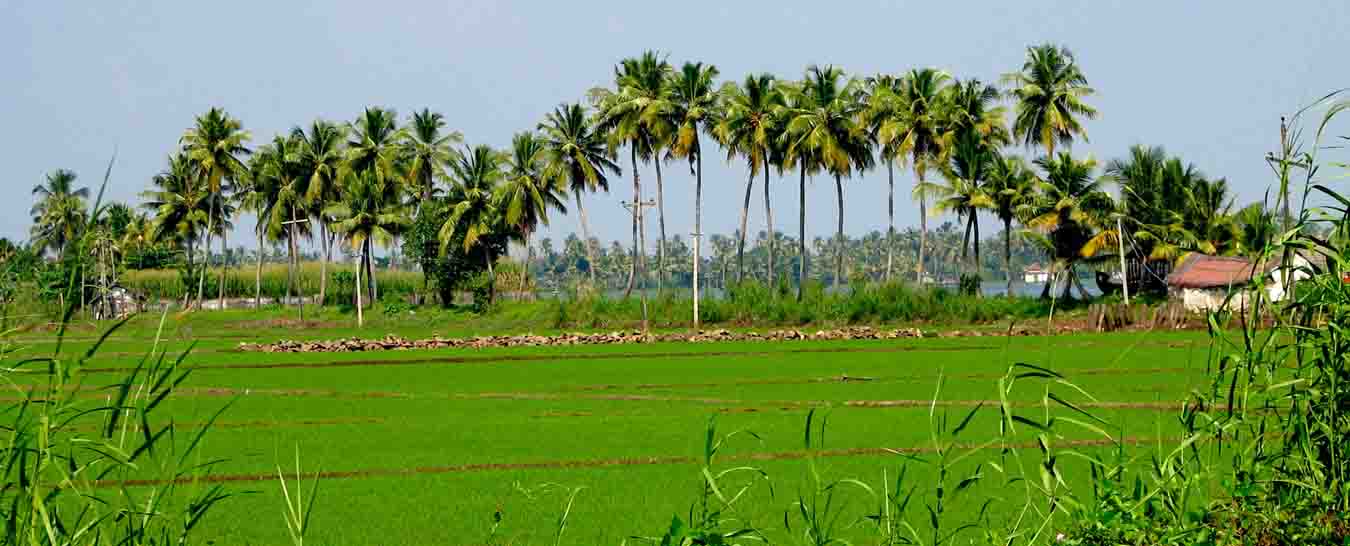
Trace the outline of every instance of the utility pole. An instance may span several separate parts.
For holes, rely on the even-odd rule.
[[[295,256],[291,263],[292,272],[292,276],[295,280],[295,287],[298,300],[298,313],[302,328],[303,327],[304,315],[303,316],[304,305],[303,294],[300,285],[300,276],[296,270],[296,266],[299,259],[299,249],[297,239],[297,225],[303,223],[309,223],[309,218],[299,218],[293,209],[293,219],[282,223],[282,225],[289,226],[290,236],[290,243],[295,251]]]
[[[626,201],[621,202],[621,206],[629,210],[634,216],[639,227],[640,238],[635,244],[635,261],[634,266],[640,294],[642,314],[642,329],[644,336],[649,332],[648,308],[645,281],[645,219],[644,208],[657,206],[653,199],[634,204]]]

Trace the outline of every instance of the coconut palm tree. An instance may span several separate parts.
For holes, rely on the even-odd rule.
[[[377,295],[377,285],[371,277],[375,273],[371,264],[372,242],[390,244],[397,235],[409,225],[408,216],[401,202],[397,179],[390,177],[381,180],[376,168],[358,170],[352,175],[344,178],[340,201],[329,206],[324,213],[334,219],[333,229],[342,235],[353,248],[359,249],[360,259],[357,269],[356,297],[357,301],[358,325],[362,324],[363,293],[367,293],[373,302]],[[367,278],[364,286],[361,278],[362,269],[366,270]]]
[[[265,245],[263,241],[271,235],[269,231],[270,217],[269,207],[273,206],[277,201],[278,186],[272,178],[265,176],[260,176],[264,170],[262,166],[266,161],[267,148],[263,147],[250,158],[249,173],[239,185],[236,195],[241,211],[253,213],[256,219],[254,229],[258,251],[256,255],[254,309],[261,309],[261,276]]]
[[[863,92],[864,107],[861,122],[868,131],[868,136],[878,148],[879,157],[886,163],[888,187],[888,228],[886,236],[886,263],[883,277],[888,283],[891,279],[894,258],[893,253],[895,233],[894,210],[894,163],[899,153],[894,140],[881,143],[879,132],[882,124],[901,115],[908,108],[903,102],[903,79],[890,75],[880,74],[867,79]]]
[[[152,188],[141,194],[142,206],[154,216],[151,222],[151,239],[157,242],[173,244],[182,248],[189,271],[193,270],[196,243],[204,237],[211,214],[207,189],[201,182],[193,162],[182,152],[170,155],[167,168],[151,179]],[[184,306],[191,298],[184,294]]]
[[[660,168],[662,150],[667,147],[674,132],[671,97],[668,87],[672,71],[671,65],[654,51],[646,51],[640,57],[623,59],[615,69],[615,90],[611,92],[603,89],[593,90],[592,97],[599,109],[598,115],[600,130],[609,136],[611,148],[629,146],[634,186],[633,204],[637,208],[633,216],[634,264],[630,272],[627,292],[631,290],[640,270],[645,270],[645,236],[642,220],[643,215],[638,213],[642,199],[641,185],[637,162],[638,158],[654,160],[657,174],[657,203],[659,230],[658,261],[664,260],[664,220],[662,178]]]
[[[1037,181],[1034,173],[1020,157],[995,154],[989,166],[983,194],[988,199],[981,204],[1003,222],[1004,248],[1004,260],[1007,285],[1006,296],[1013,297],[1012,236],[1012,223],[1026,207],[1035,202]]]
[[[1238,226],[1238,246],[1243,254],[1260,256],[1278,234],[1278,227],[1275,214],[1265,206],[1265,202],[1257,202],[1249,205],[1238,211],[1235,216],[1235,221]]]
[[[309,237],[312,233],[311,223],[300,220],[309,217],[311,208],[309,196],[315,194],[308,188],[315,176],[300,159],[306,157],[306,135],[295,135],[288,138],[278,135],[259,152],[255,167],[261,170],[254,175],[255,183],[265,191],[264,201],[259,204],[270,235],[274,240],[284,237],[287,241],[289,255],[287,297],[291,296],[293,290],[298,293],[299,237]]]
[[[345,130],[342,126],[322,120],[313,121],[307,131],[299,127],[292,128],[291,137],[295,144],[286,152],[295,156],[283,159],[295,164],[297,178],[305,180],[304,209],[319,225],[320,239],[324,254],[320,275],[319,305],[326,301],[327,271],[336,234],[330,234],[331,219],[323,213],[327,205],[339,201],[341,185],[339,180],[344,167],[345,155],[344,144]]]
[[[977,274],[980,261],[978,211],[989,206],[991,202],[983,185],[988,176],[995,158],[995,147],[976,131],[968,130],[960,133],[950,145],[950,160],[943,170],[948,183],[936,185],[928,192],[939,197],[935,205],[935,211],[956,213],[958,220],[965,220],[965,228],[961,246],[962,263],[966,263],[967,249],[973,246],[974,268],[967,273]]]
[[[930,68],[912,70],[904,77],[894,98],[891,114],[879,120],[875,132],[877,141],[883,151],[888,151],[897,160],[907,157],[912,163],[917,179],[915,188],[920,204],[920,236],[916,274],[916,279],[921,282],[924,277],[927,246],[927,195],[920,189],[926,187],[926,173],[929,168],[941,165],[941,146],[947,118],[944,89],[951,77],[945,72]]]
[[[1075,271],[1076,264],[1092,253],[1084,248],[1094,238],[1094,231],[1107,223],[1115,208],[1113,200],[1100,188],[1103,180],[1093,176],[1097,163],[1094,159],[1077,160],[1067,153],[1062,152],[1055,156],[1040,157],[1035,163],[1045,172],[1041,184],[1041,196],[1030,208],[1028,226],[1048,233],[1047,241],[1052,251],[1051,255],[1069,278],[1064,287],[1066,297],[1071,286],[1076,285],[1084,299],[1089,296],[1078,280]],[[1048,294],[1049,282],[1043,296]]]
[[[445,167],[453,157],[455,153],[453,146],[463,141],[463,135],[458,131],[444,131],[446,123],[442,114],[425,109],[413,114],[408,129],[405,147],[409,156],[407,160],[408,167],[407,171],[408,183],[414,194],[420,196],[420,202],[427,202],[432,198],[437,190],[436,181],[445,177]]]
[[[243,128],[240,121],[229,116],[222,108],[211,108],[204,114],[197,117],[194,126],[188,129],[181,139],[183,151],[205,184],[211,209],[206,230],[205,259],[198,287],[198,305],[202,301],[205,275],[209,265],[211,236],[217,232],[221,235],[222,255],[228,245],[225,239],[226,229],[216,229],[216,223],[229,223],[229,215],[225,213],[226,194],[232,184],[245,175],[247,169],[243,158],[250,153],[247,144],[251,137]],[[220,290],[218,297],[223,309],[223,290],[224,268],[220,272]]]
[[[719,72],[715,66],[686,62],[676,74],[669,78],[668,87],[670,95],[669,101],[673,107],[669,116],[675,124],[674,136],[670,144],[670,152],[675,157],[686,158],[690,163],[695,176],[695,207],[694,230],[696,238],[701,235],[702,177],[702,152],[700,132],[708,132],[716,138],[715,129],[720,107],[714,84]],[[694,308],[698,309],[699,287],[699,265],[702,259],[701,250],[696,239],[693,258],[693,288]],[[662,212],[661,225],[662,245],[657,267],[664,268],[664,221]],[[699,318],[696,311],[694,318],[695,329],[699,326]]]
[[[801,142],[796,135],[788,131],[788,122],[801,112],[808,112],[816,108],[813,95],[804,91],[805,82],[793,82],[782,86],[784,93],[784,102],[776,115],[779,119],[781,130],[778,137],[781,154],[779,163],[784,170],[796,167],[799,173],[799,235],[797,241],[798,276],[797,301],[803,300],[804,292],[804,285],[807,280],[807,268],[808,256],[806,248],[806,185],[807,175],[819,172],[822,162],[817,154],[818,150]]]
[[[349,137],[344,167],[348,173],[362,175],[369,172],[377,184],[382,188],[390,187],[391,183],[401,183],[399,161],[403,158],[405,138],[404,131],[397,126],[397,114],[392,110],[372,107],[366,109],[349,127]]]
[[[584,107],[578,103],[558,105],[537,127],[542,133],[550,177],[559,176],[564,180],[576,203],[588,257],[590,280],[595,283],[595,267],[596,260],[594,246],[589,243],[591,236],[582,199],[583,193],[601,190],[608,192],[609,186],[607,172],[619,176],[621,171],[606,148],[605,137],[592,120],[588,118]]]
[[[1011,85],[1010,92],[1015,101],[1015,111],[1013,132],[1026,147],[1041,146],[1049,157],[1053,157],[1057,144],[1070,145],[1075,137],[1086,137],[1086,132],[1081,123],[1081,119],[1095,119],[1097,111],[1083,100],[1094,93],[1072,53],[1067,48],[1044,44],[1027,48],[1027,57],[1020,72],[1005,75],[1002,80]]]
[[[56,250],[59,260],[64,258],[68,244],[78,238],[80,229],[84,225],[87,214],[85,202],[90,192],[87,187],[73,187],[78,176],[71,170],[59,169],[47,175],[45,182],[34,186],[31,193],[37,197],[37,201],[30,211],[33,222],[31,230],[32,240],[39,251],[48,250]]]
[[[784,130],[791,147],[808,148],[818,160],[821,167],[832,175],[835,181],[838,210],[837,221],[837,240],[843,241],[844,208],[842,178],[851,176],[855,169],[861,171],[871,166],[872,158],[866,133],[858,121],[864,103],[860,100],[861,82],[853,79],[846,80],[842,68],[812,66],[807,69],[806,77],[797,92],[807,97],[790,110],[785,120]],[[836,267],[834,281],[836,286],[843,277],[843,253],[836,253]]]
[[[505,168],[508,159],[501,153],[484,144],[466,150],[450,163],[450,170],[453,183],[450,195],[450,213],[439,233],[442,253],[446,252],[450,243],[457,232],[462,233],[462,250],[466,253],[497,232],[503,217],[496,194],[498,187],[507,176]],[[490,292],[495,290],[492,253],[485,249],[484,255],[489,278]]]
[[[771,74],[762,73],[757,75],[748,75],[741,86],[729,81],[722,89],[724,109],[724,114],[716,129],[719,141],[726,147],[728,161],[739,155],[745,159],[749,167],[742,210],[739,238],[736,242],[736,282],[742,282],[744,277],[744,253],[748,214],[755,177],[759,172],[763,171],[766,218],[766,228],[770,236],[768,243],[769,263],[773,261],[771,209],[769,198],[769,169],[774,141],[778,136],[778,126],[776,114],[784,105],[782,94],[777,88],[775,79]],[[773,269],[770,264],[767,282],[774,283]]]
[[[550,209],[566,214],[566,206],[562,200],[566,178],[561,171],[550,171],[548,163],[549,150],[547,142],[532,132],[516,133],[513,139],[508,174],[498,191],[499,209],[504,215],[504,221],[521,235],[527,248],[520,288],[523,292],[527,288],[531,254],[530,237],[540,225],[547,226],[549,222],[548,213]]]

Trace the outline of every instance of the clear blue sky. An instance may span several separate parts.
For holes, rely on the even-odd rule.
[[[218,105],[243,121],[256,143],[316,117],[349,121],[368,104],[394,108],[402,115],[425,106],[442,112],[469,142],[505,146],[514,132],[533,127],[557,102],[581,99],[588,88],[610,82],[614,62],[649,48],[669,53],[671,61],[697,60],[716,64],[725,79],[762,71],[796,79],[808,63],[836,64],[859,76],[929,65],[989,81],[1020,66],[1027,45],[1051,41],[1073,49],[1098,95],[1088,99],[1103,115],[1087,124],[1090,142],[1075,145],[1075,152],[1105,160],[1123,155],[1132,143],[1160,144],[1214,176],[1226,176],[1243,201],[1258,199],[1272,179],[1261,157],[1277,146],[1278,117],[1335,88],[1350,85],[1344,60],[1350,51],[1349,4],[1341,0],[1267,2],[1083,1],[959,2],[832,2],[795,6],[790,2],[424,2],[384,1],[89,2],[6,0],[0,20],[0,119],[4,169],[0,186],[0,237],[26,239],[31,187],[53,168],[73,168],[89,186],[96,186],[114,146],[119,153],[110,188],[112,198],[132,201],[159,169],[194,115]],[[705,164],[705,230],[726,233],[736,228],[745,167],[710,157]],[[886,226],[883,170],[846,182],[847,231],[859,233]],[[605,240],[627,238],[627,217],[617,202],[631,197],[631,185],[618,183],[611,194],[587,197],[596,232]],[[672,235],[692,229],[692,179],[678,163],[666,169],[667,224]],[[808,233],[825,234],[834,226],[833,185],[819,178],[810,189]],[[776,228],[796,232],[795,183],[774,179]],[[917,205],[901,199],[897,213],[900,226],[918,224]],[[559,237],[578,228],[575,215],[556,218],[548,235]],[[763,225],[758,196],[752,214],[752,231]],[[913,175],[901,171],[897,181],[908,187]]]

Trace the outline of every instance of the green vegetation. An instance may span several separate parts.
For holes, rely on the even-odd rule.
[[[150,268],[178,272],[153,274],[152,293],[198,307],[208,295],[248,297],[245,267],[254,266],[253,297],[282,295],[273,268],[262,282],[269,247],[278,250],[269,263],[288,263],[287,286],[316,280],[302,265],[305,240],[317,244],[317,294],[324,303],[347,303],[358,283],[367,304],[378,305],[382,283],[400,298],[413,291],[400,271],[420,270],[425,294],[449,304],[456,292],[475,292],[479,307],[506,290],[565,289],[581,282],[598,292],[639,287],[728,287],[747,280],[795,286],[799,301],[812,281],[826,285],[907,280],[976,286],[976,279],[1012,279],[1022,266],[1047,262],[1064,293],[1042,297],[1087,297],[1077,270],[1118,266],[1122,247],[1135,262],[1176,259],[1188,252],[1254,255],[1275,238],[1274,215],[1263,202],[1235,210],[1227,185],[1157,148],[1137,147],[1100,169],[1094,160],[1074,155],[1067,145],[1086,135],[1086,121],[1098,116],[1084,68],[1067,48],[1047,44],[1028,47],[1024,65],[991,83],[930,68],[860,77],[835,66],[808,66],[798,81],[761,73],[722,82],[717,67],[703,62],[674,63],[652,50],[618,62],[610,84],[589,90],[587,104],[562,104],[534,128],[516,134],[508,151],[464,143],[464,136],[447,128],[446,116],[424,109],[403,120],[392,108],[367,107],[349,124],[318,119],[262,141],[221,108],[210,108],[188,127],[138,205],[113,205],[84,231],[88,190],[77,185],[75,172],[56,170],[34,189],[32,240],[18,251],[63,261],[72,245],[87,239],[97,267],[100,291],[120,284],[127,270]],[[708,151],[747,165],[741,228],[729,236],[709,233],[696,256],[687,239],[667,236],[662,165],[671,161],[688,161],[696,204],[692,226],[701,231],[702,163]],[[806,240],[806,201],[798,203],[796,238],[775,231],[768,205],[773,172],[797,178],[797,194],[818,174],[833,179],[837,201],[834,236]],[[603,245],[589,233],[584,196],[631,175],[634,203],[648,203],[656,221],[653,267],[647,268],[646,214],[633,216],[631,242]],[[844,181],[885,164],[891,216],[888,227],[854,239],[844,234]],[[912,168],[916,178],[910,195],[920,203],[920,228],[897,231],[894,225],[895,168]],[[535,233],[572,205],[581,218],[581,237],[534,240]],[[240,212],[256,216],[254,256],[226,244]],[[334,247],[358,261],[342,295],[329,294]],[[755,180],[763,174],[766,226],[755,241],[747,224]],[[494,281],[501,261],[512,244],[525,247],[515,288]],[[985,241],[979,219],[989,214],[1002,223],[1002,231]],[[929,231],[930,213],[952,213],[958,218]],[[656,191],[643,187],[641,173],[652,167]],[[981,246],[1002,244],[1001,260]],[[1119,185],[1121,199],[1107,194],[1106,184]],[[1019,158],[1015,143],[1035,153]]]

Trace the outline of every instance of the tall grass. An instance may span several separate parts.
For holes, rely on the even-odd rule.
[[[152,300],[168,300],[179,299],[189,294],[195,295],[195,284],[190,285],[180,270],[138,270],[125,273],[121,279],[122,285]],[[403,270],[386,270],[375,273],[381,297],[388,295],[399,297],[415,293],[422,288],[422,276],[420,272]],[[247,266],[227,268],[224,283],[226,298],[253,298],[256,290],[256,268]],[[286,297],[289,269],[285,264],[265,264],[262,269],[261,286],[262,297],[275,300]],[[344,303],[353,300],[350,282],[341,282],[345,275],[354,278],[355,271],[352,266],[329,264],[327,271],[329,275],[328,289],[330,302]],[[304,295],[313,296],[319,293],[322,264],[315,262],[303,262],[298,270],[298,284]],[[218,275],[207,275],[205,293],[211,297],[217,294]]]
[[[800,326],[810,324],[868,324],[902,322],[949,324],[958,323],[968,324],[1010,319],[1025,319],[1047,316],[1050,302],[1032,298],[983,297],[959,294],[942,288],[917,288],[903,283],[861,284],[843,291],[829,292],[817,283],[809,283],[800,302],[789,291],[772,289],[763,284],[748,282],[731,288],[722,296],[703,299],[700,306],[701,321],[708,324]],[[553,301],[553,327],[609,327],[630,325],[641,320],[640,302],[636,298],[620,299],[592,293],[581,293],[579,297]],[[688,325],[692,320],[692,302],[687,292],[667,291],[649,303],[650,324],[659,327],[676,327]]]

